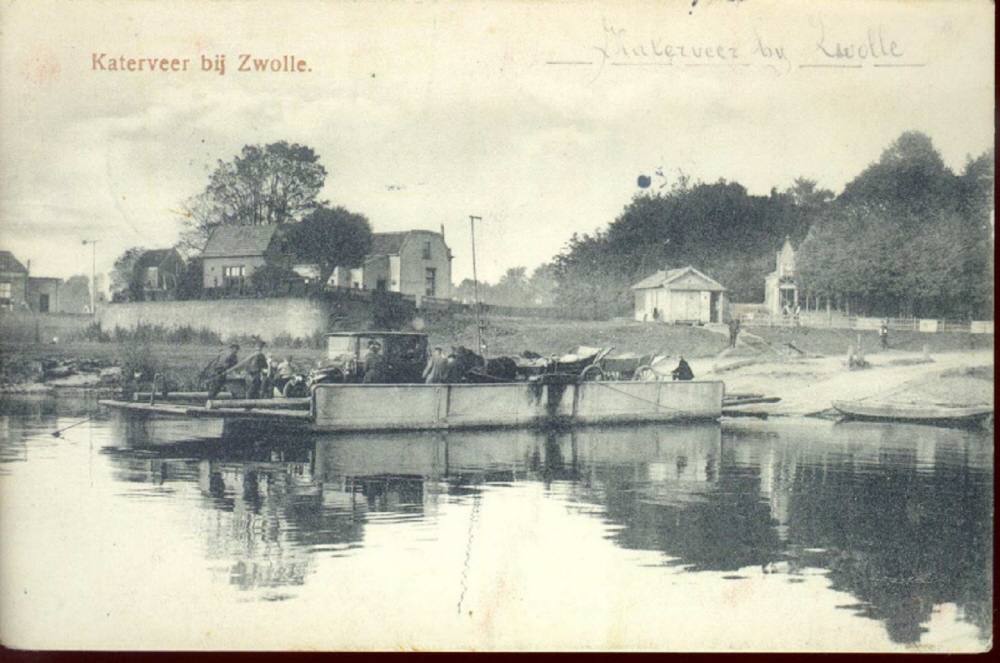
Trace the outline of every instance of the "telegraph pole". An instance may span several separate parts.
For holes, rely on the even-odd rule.
[[[475,308],[477,335],[477,342],[478,352],[485,357],[485,350],[482,333],[483,329],[481,318],[481,307],[476,266],[475,234],[474,229],[476,220],[481,222],[482,218],[479,216],[470,215],[470,221],[472,244],[472,253],[473,273],[475,300]]]
[[[91,276],[90,299],[91,299],[90,310],[92,315],[96,315],[96,308],[95,304],[96,300],[96,245],[99,240],[95,239],[84,239],[81,244],[86,245],[90,244],[92,248],[92,271]]]

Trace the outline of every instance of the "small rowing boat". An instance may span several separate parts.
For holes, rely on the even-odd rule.
[[[834,401],[831,405],[848,419],[871,421],[917,423],[947,426],[976,426],[991,423],[994,409],[992,405],[964,406],[950,406],[930,404],[913,404],[878,402],[848,401]]]

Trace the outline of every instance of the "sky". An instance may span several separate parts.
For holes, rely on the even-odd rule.
[[[127,247],[171,247],[183,228],[183,202],[203,189],[218,160],[232,160],[244,145],[288,140],[313,147],[329,174],[321,198],[368,216],[376,231],[443,228],[453,253],[453,283],[472,276],[470,215],[475,215],[478,277],[494,283],[512,266],[538,267],[564,248],[572,235],[608,226],[640,190],[638,175],[653,176],[651,191],[667,190],[681,172],[695,181],[737,180],[755,195],[783,189],[802,176],[838,192],[905,130],[928,133],[950,167],[956,170],[994,145],[994,6],[986,0],[735,1],[389,2],[182,2],[5,0],[0,11],[0,248],[10,250],[38,276],[63,276],[106,272]],[[111,71],[110,64],[133,59],[188,60],[186,71]],[[241,56],[304,63],[301,71],[240,72]],[[225,54],[225,73],[214,67]]]

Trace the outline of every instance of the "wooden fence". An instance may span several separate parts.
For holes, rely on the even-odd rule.
[[[994,321],[960,321],[905,317],[889,318],[850,316],[837,312],[814,311],[810,312],[802,312],[798,315],[774,315],[753,311],[742,316],[742,324],[746,326],[787,327],[804,326],[802,327],[862,330],[878,330],[885,321],[890,331],[913,331],[927,333],[950,332],[960,332],[976,334],[994,334]]]

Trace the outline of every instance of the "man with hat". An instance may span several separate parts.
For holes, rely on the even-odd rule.
[[[246,372],[247,399],[257,399],[263,397],[263,389],[264,379],[269,371],[269,364],[264,352],[266,344],[263,340],[259,340],[255,352],[249,357]]]
[[[384,382],[384,359],[381,353],[381,346],[377,341],[371,340],[368,345],[368,350],[365,359],[365,372],[363,382],[367,384]]]
[[[238,364],[238,352],[240,346],[234,342],[229,345],[228,353],[224,349],[210,366],[214,368],[214,375],[208,382],[208,399],[210,400],[216,397],[225,385],[228,371]]]

